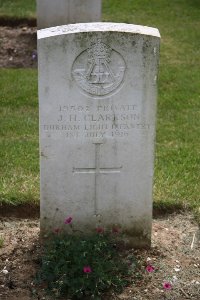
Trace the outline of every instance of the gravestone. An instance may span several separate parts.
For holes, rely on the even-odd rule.
[[[58,227],[69,229],[64,223],[66,216],[72,216],[75,228],[83,232],[89,232],[100,226],[108,230],[114,228],[122,232],[132,246],[143,247],[150,245],[152,214],[152,187],[154,163],[154,152],[156,101],[156,85],[160,35],[157,29],[134,25],[110,23],[87,23],[83,24],[69,25],[40,30],[38,34],[40,122],[41,182],[41,231],[45,233]]]
[[[101,21],[101,0],[37,0],[37,25],[38,29],[44,28],[66,24],[76,23],[89,22],[96,22]]]

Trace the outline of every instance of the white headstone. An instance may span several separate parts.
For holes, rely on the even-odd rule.
[[[152,214],[152,187],[154,163],[154,150],[156,103],[156,84],[160,37],[158,29],[134,25],[110,23],[90,23],[62,26],[38,31],[39,77],[40,127],[41,173],[41,231],[45,232],[57,227],[63,227],[65,217],[72,216],[75,227],[84,232],[94,231],[96,225],[109,229],[119,227],[133,246],[142,247],[150,245]]]
[[[67,24],[86,22],[96,22],[101,21],[101,0],[37,0],[37,25],[38,29]]]

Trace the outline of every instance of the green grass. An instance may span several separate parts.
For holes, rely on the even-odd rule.
[[[39,186],[38,182],[39,176],[39,164],[38,159],[39,155],[38,144],[38,111],[37,88],[37,72],[34,70],[11,70],[1,69],[0,72],[1,107],[0,114],[0,165],[0,202],[11,204],[19,204],[25,202],[39,202]]]
[[[154,0],[150,1],[144,0],[103,0],[103,21],[123,22],[140,24],[159,28],[162,37],[161,42],[159,83],[157,133],[155,170],[154,207],[169,210],[181,207],[191,208],[200,216],[200,133],[200,27],[200,2],[196,0],[176,0],[172,1],[164,0]],[[1,201],[6,202],[37,201],[39,193],[38,172],[37,102],[36,71],[19,70],[2,70],[1,75],[5,76],[1,84],[5,85],[3,92],[3,122],[1,142],[3,146],[1,149],[3,182],[2,183]],[[25,5],[21,6],[24,15],[28,15],[25,10]],[[19,81],[24,83],[24,88],[18,86]],[[31,2],[23,0],[26,5]],[[18,4],[20,1],[11,1]],[[0,1],[4,3],[10,1]]]
[[[200,82],[199,65],[191,67],[189,65],[168,65],[167,70],[163,70],[160,74],[159,87],[160,93],[158,105],[157,143],[154,196],[156,205],[165,207],[170,205],[175,207],[180,204],[184,207],[190,207],[195,209],[198,214],[200,203],[200,188],[199,184],[200,176],[200,140],[199,136],[200,130],[200,91],[199,80]]]
[[[171,210],[179,208],[192,208],[200,220],[200,137],[200,45],[200,3],[198,0],[194,1],[182,0],[169,1],[165,0],[154,0],[150,1],[146,0],[139,1],[131,0],[106,0],[103,7],[104,15],[103,14],[104,21],[112,21],[132,23],[159,28],[161,35],[160,70],[159,77],[158,114],[157,129],[155,171],[154,198],[154,207],[160,209],[167,210]]]
[[[11,17],[15,19],[22,18],[31,18],[36,17],[36,0],[0,0],[0,17]]]

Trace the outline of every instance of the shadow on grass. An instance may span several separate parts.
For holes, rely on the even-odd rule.
[[[0,26],[7,26],[11,27],[27,25],[28,26],[35,27],[37,26],[37,22],[35,18],[20,18],[9,16],[0,16]]]
[[[15,205],[9,204],[1,204],[0,207],[0,217],[11,217],[27,219],[32,219],[39,218],[40,214],[40,209],[39,204],[33,204],[26,203],[24,204]]]
[[[162,202],[156,203],[158,202],[154,202],[153,205],[153,218],[158,218],[162,216],[166,216],[170,214],[177,213],[177,214],[182,212],[186,211],[186,207],[182,204],[184,203],[177,202],[177,203]]]
[[[39,203],[37,204],[31,203],[27,203],[14,205],[12,204],[2,203],[0,206],[0,217],[7,217],[24,218],[28,218],[32,219],[39,218],[40,214],[40,208]],[[186,211],[186,208],[180,203],[154,203],[153,214],[153,218],[157,218],[175,213],[180,213]]]

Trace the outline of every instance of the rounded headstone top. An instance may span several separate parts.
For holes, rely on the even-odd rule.
[[[47,38],[53,36],[57,36],[65,34],[69,34],[87,32],[96,32],[100,31],[102,32],[107,31],[132,33],[133,34],[137,34],[153,36],[160,38],[160,34],[157,28],[150,27],[138,25],[121,23],[96,22],[98,23],[82,23],[65,25],[53,27],[42,29],[37,31],[38,39],[40,39]]]

